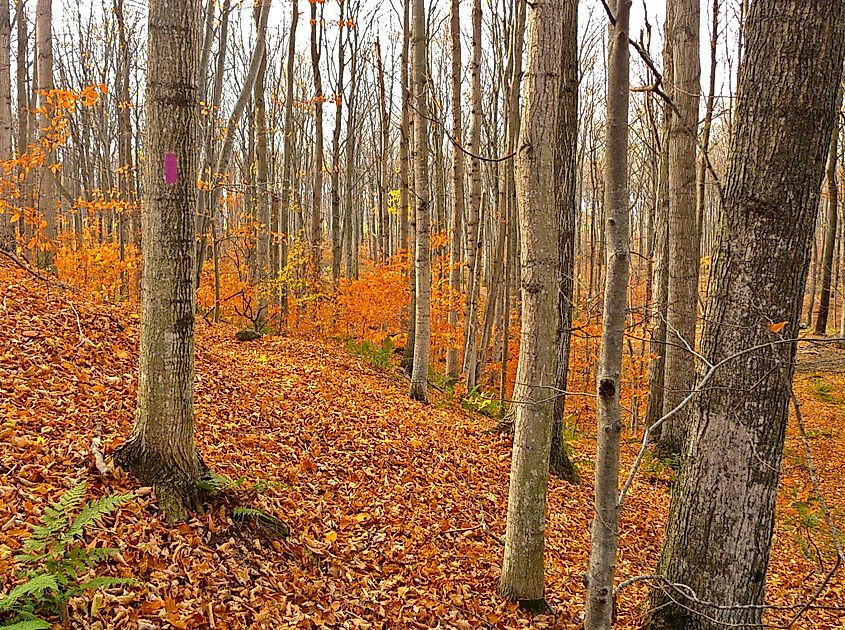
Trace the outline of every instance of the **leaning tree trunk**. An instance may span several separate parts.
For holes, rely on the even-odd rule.
[[[142,214],[143,247],[140,352],[140,370],[136,419],[132,437],[117,450],[114,461],[133,472],[142,484],[154,486],[168,521],[180,520],[198,503],[198,482],[203,467],[194,443],[193,399],[194,381],[194,310],[195,294],[193,278],[195,224],[194,217],[197,189],[199,111],[197,92],[197,75],[201,39],[199,3],[188,0],[151,0],[149,7],[148,48],[148,70],[145,103],[146,121],[145,150],[145,210]]]
[[[571,332],[573,312],[575,263],[574,256],[576,221],[578,106],[577,18],[578,10],[578,0],[564,0],[560,19],[563,27],[560,117],[558,129],[560,158],[557,164],[559,192],[556,196],[559,202],[559,261],[561,285],[558,295],[558,329],[556,346],[558,357],[556,384],[557,389],[553,413],[553,425],[549,471],[557,477],[574,483],[578,482],[578,474],[566,450],[564,431],[565,392],[567,388]]]
[[[796,343],[772,343],[796,337],[823,171],[837,107],[836,95],[845,49],[845,4],[826,0],[755,0],[749,7],[746,52],[740,72],[738,98],[718,240],[715,246],[700,354],[711,364],[727,361],[708,382],[694,406],[680,474],[675,484],[659,571],[668,581],[685,585],[676,589],[660,583],[653,590],[649,629],[717,630],[727,626],[762,627],[762,609],[745,607],[762,604],[774,522],[776,496],[788,411]],[[726,608],[703,607],[686,595],[693,590],[699,599],[718,604]]]
[[[699,36],[700,0],[668,0],[667,5],[667,34],[672,44],[673,99],[678,109],[670,120],[668,142],[669,164],[668,180],[669,188],[669,237],[667,321],[664,373],[664,414],[674,408],[692,389],[695,376],[694,350],[696,328],[699,249],[696,215],[696,148],[700,84]],[[688,423],[688,413],[685,408],[662,426],[658,443],[658,451],[665,455],[681,453]]]
[[[549,457],[557,366],[557,309],[560,280],[558,244],[558,206],[555,200],[558,171],[558,124],[560,95],[563,0],[539,0],[530,5],[528,14],[527,57],[523,106],[516,164],[516,188],[522,241],[521,256],[522,321],[519,359],[514,394],[515,421],[503,566],[498,589],[501,595],[519,602],[526,609],[539,612],[547,608],[544,597],[544,539]]]
[[[426,402],[429,364],[431,311],[430,221],[430,199],[428,175],[428,82],[426,70],[428,55],[424,0],[412,0],[412,35],[413,53],[412,74],[413,98],[416,115],[414,119],[414,165],[415,169],[414,190],[416,224],[415,229],[416,236],[414,252],[416,285],[415,316],[415,333],[410,391],[410,398]]]
[[[608,245],[606,257],[607,269],[604,298],[603,327],[597,382],[597,449],[595,469],[594,516],[591,529],[591,542],[584,627],[588,630],[610,630],[613,623],[613,590],[618,542],[618,510],[617,501],[621,424],[620,401],[622,355],[626,318],[626,304],[630,254],[627,174],[628,160],[629,57],[628,49],[630,0],[609,3],[615,10],[615,21],[610,28],[607,83],[607,123],[604,179],[605,183],[606,239]]]

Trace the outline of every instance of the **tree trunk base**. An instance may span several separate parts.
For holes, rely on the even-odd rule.
[[[550,452],[549,470],[550,474],[557,478],[574,485],[580,484],[580,477],[576,468],[565,448],[562,440],[558,442],[553,439],[551,453]]]
[[[179,461],[170,453],[159,452],[149,447],[137,434],[120,446],[114,453],[114,461],[117,466],[133,474],[141,484],[154,487],[160,507],[168,523],[182,522],[188,518],[189,513],[201,511],[202,492],[198,485],[201,475],[207,468],[200,457],[194,453],[195,461],[189,464]]]

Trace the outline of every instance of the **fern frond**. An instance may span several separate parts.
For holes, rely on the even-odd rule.
[[[10,625],[0,625],[0,630],[49,630],[52,624],[40,619],[29,619],[15,622]]]
[[[132,498],[130,495],[110,495],[88,502],[74,520],[67,531],[65,537],[69,539],[73,539],[80,535],[86,527],[102,517],[114,511],[118,507]]]
[[[262,519],[271,519],[275,518],[270,514],[260,509],[248,507],[241,507],[233,508],[232,515],[235,519],[242,520],[247,518]]]
[[[58,591],[58,585],[54,576],[50,574],[44,573],[31,578],[26,582],[14,588],[10,593],[0,600],[0,611],[9,611],[14,609],[16,603],[21,599],[27,596],[41,597],[48,590]]]
[[[211,472],[208,472],[198,483],[198,487],[202,490],[214,494],[219,493],[234,488],[237,484],[226,476]]]

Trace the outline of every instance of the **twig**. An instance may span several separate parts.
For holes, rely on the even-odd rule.
[[[77,348],[83,344],[92,345],[93,347],[94,343],[83,333],[80,316],[78,312],[73,303],[69,300],[68,302],[75,315],[78,328],[78,332],[80,340],[78,344],[75,347]]]
[[[100,447],[101,439],[98,437],[94,437],[91,446],[91,451],[94,458],[95,467],[101,475],[105,476],[109,474],[110,470],[107,464],[103,453]]]

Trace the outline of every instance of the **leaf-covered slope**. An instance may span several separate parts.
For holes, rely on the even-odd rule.
[[[152,628],[314,628],[454,628],[579,627],[591,508],[590,463],[592,445],[587,435],[575,445],[585,481],[577,488],[552,479],[550,489],[547,565],[549,599],[559,616],[529,620],[494,594],[501,559],[509,461],[509,438],[488,432],[489,419],[466,413],[444,398],[426,406],[408,400],[406,381],[321,343],[272,337],[248,344],[237,343],[229,327],[198,325],[196,395],[197,440],[207,465],[239,483],[236,500],[279,516],[292,530],[283,543],[254,536],[231,520],[231,499],[171,531],[159,520],[153,495],[144,489],[93,537],[93,544],[120,548],[103,572],[138,579],[144,584],[110,592],[92,618],[89,603],[78,599],[71,610],[73,628],[99,622],[105,627]],[[122,474],[101,478],[89,453],[92,437],[101,436],[107,456],[129,433],[134,408],[138,319],[128,311],[53,289],[0,267],[0,572],[0,589],[11,588],[12,557],[45,503],[85,476],[92,480],[92,495],[133,491],[136,485]],[[644,472],[635,485],[622,519],[619,574],[624,577],[654,570],[668,501],[666,472]],[[636,628],[646,587],[638,585],[626,591],[620,602],[619,627]],[[800,557],[796,564],[777,564],[773,580],[795,584],[810,566]],[[631,460],[636,445],[628,446],[624,458]]]

